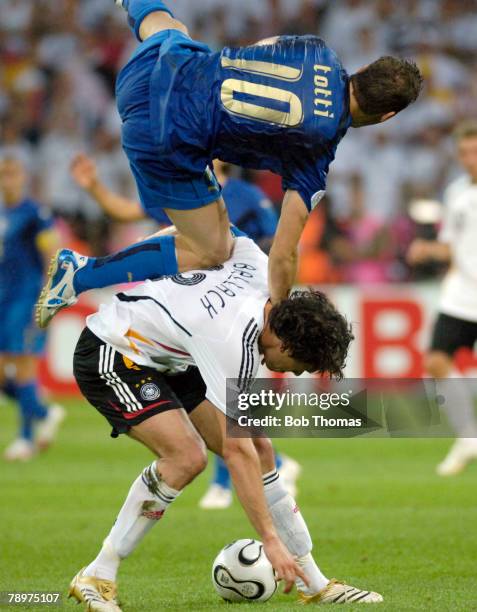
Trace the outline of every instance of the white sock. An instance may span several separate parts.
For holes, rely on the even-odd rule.
[[[459,438],[472,438],[477,439],[477,420],[475,415],[471,388],[469,383],[461,373],[454,369],[447,379],[436,379],[436,391],[445,398],[444,409],[450,424]]]
[[[309,581],[309,588],[305,585],[301,579],[297,579],[296,584],[298,589],[307,595],[312,595],[323,589],[329,582],[316,564],[311,553],[312,549],[312,541],[307,526],[295,501],[287,492],[282,483],[278,472],[275,470],[263,476],[264,488],[267,503],[279,536],[290,552],[297,557],[298,564],[302,567]]]
[[[180,493],[167,485],[159,476],[156,469],[156,461],[151,466],[147,467],[135,481],[131,487],[125,502],[121,509],[114,525],[104,542],[101,550],[97,557],[84,571],[84,575],[115,581],[118,568],[121,560],[130,555],[136,548],[149,531],[163,515],[166,509]]]

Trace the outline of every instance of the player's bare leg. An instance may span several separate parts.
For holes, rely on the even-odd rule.
[[[287,492],[281,481],[275,465],[275,455],[271,441],[267,438],[255,438],[254,443],[261,462],[266,500],[277,532],[289,551],[294,555],[309,581],[309,587],[300,579],[296,581],[301,603],[306,604],[333,603],[378,603],[384,599],[377,593],[357,589],[335,579],[330,580],[323,575],[312,556],[312,541],[306,524],[293,497]],[[212,452],[221,456],[224,442],[222,431],[215,416],[216,408],[206,400],[190,414],[190,418]]]
[[[142,423],[132,428],[129,435],[146,446],[156,455],[157,459],[141,473],[133,484],[114,525],[95,560],[77,574],[71,583],[69,594],[80,602],[87,604],[89,612],[121,612],[117,597],[116,575],[121,561],[130,555],[178,496],[184,487],[205,469],[207,461],[204,444],[187,417],[185,411],[175,409],[153,416]]]
[[[230,222],[224,200],[221,198],[215,202],[202,208],[194,210],[165,210],[177,229],[176,246],[176,253],[179,272],[185,272],[193,269],[210,267],[219,265],[231,257],[233,245],[233,237],[230,231]]]
[[[460,473],[473,461],[477,460],[477,421],[474,410],[474,405],[471,388],[463,378],[466,378],[455,369],[452,357],[442,351],[432,351],[427,355],[425,363],[426,370],[436,381],[437,392],[445,398],[444,410],[450,424],[458,436],[455,442],[444,459],[436,468],[437,474],[441,476],[453,476]]]
[[[157,11],[149,14],[142,22],[139,31],[139,36],[143,42],[152,36],[162,31],[171,29],[178,30],[189,36],[189,32],[186,26],[180,21],[163,11]]]
[[[195,210],[166,210],[176,227],[174,231],[160,233],[110,256],[102,258],[89,258],[68,249],[61,250],[53,257],[48,274],[48,281],[42,291],[36,307],[36,319],[40,327],[45,328],[59,311],[75,303],[79,295],[86,291],[123,283],[143,281],[149,279],[157,279],[163,276],[219,265],[229,259],[232,253],[233,241],[228,214],[223,199],[219,197],[216,201]]]

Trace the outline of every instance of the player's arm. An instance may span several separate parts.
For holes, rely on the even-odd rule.
[[[308,210],[300,194],[293,190],[288,190],[285,195],[277,231],[269,255],[269,285],[271,298],[273,305],[287,298],[292,287],[296,280],[298,260],[298,245],[309,214]]]
[[[450,197],[447,191],[444,198],[443,216],[442,223],[437,240],[429,240],[417,239],[413,241],[408,250],[407,255],[407,260],[410,265],[417,265],[431,261],[435,261],[443,263],[452,263],[452,254],[451,245],[455,243],[458,239],[458,233],[455,231],[459,224],[459,205],[454,198]]]
[[[121,196],[108,189],[101,181],[98,176],[96,165],[92,159],[83,154],[79,154],[74,159],[70,167],[71,174],[77,185],[89,194],[98,204],[105,213],[112,218],[118,221],[129,222],[138,221],[144,219],[145,215],[139,202]]]
[[[451,248],[449,244],[445,242],[420,239],[416,239],[412,243],[409,248],[407,255],[407,260],[410,265],[417,265],[425,263],[429,261],[435,261],[445,263],[451,263]]]
[[[217,409],[216,414],[222,431],[223,447],[223,458],[229,470],[237,495],[249,519],[264,545],[265,554],[276,571],[278,580],[285,580],[285,593],[291,592],[297,575],[307,583],[306,576],[293,558],[280,539],[275,529],[265,498],[260,460],[251,438],[228,438],[226,430],[226,416]]]
[[[221,432],[223,456],[231,475],[234,486],[240,501],[249,519],[263,542],[266,555],[280,578],[286,581],[286,593],[291,589],[297,576],[307,581],[301,570],[280,539],[276,531],[266,502],[259,456],[251,438],[227,437],[227,381],[237,381],[244,355],[244,349],[242,345],[243,330],[241,326],[237,333],[228,334],[220,326],[216,330],[217,338],[228,336],[226,340],[213,341],[208,337],[197,337],[193,336],[186,340],[185,346],[199,369],[207,388],[206,398],[216,408],[214,413],[217,420],[217,425]],[[249,364],[253,370],[253,359]],[[247,351],[245,354],[251,359]]]

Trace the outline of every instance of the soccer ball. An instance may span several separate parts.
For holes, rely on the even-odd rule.
[[[274,570],[263,550],[263,544],[259,541],[251,539],[240,539],[224,547],[214,561],[212,569],[212,580],[215,590],[224,600],[232,602],[264,602],[270,599],[275,592],[277,587]]]

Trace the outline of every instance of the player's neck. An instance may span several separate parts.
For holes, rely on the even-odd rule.
[[[351,127],[358,128],[373,125],[380,123],[387,118],[390,118],[393,114],[388,114],[383,117],[376,115],[372,116],[367,114],[362,111],[355,96],[352,81],[349,85],[350,105],[350,113],[352,120]]]
[[[350,114],[352,119],[351,126],[354,128],[358,128],[368,126],[378,122],[379,121],[370,120],[369,116],[365,115],[361,110],[354,96],[352,94],[350,97]]]
[[[274,339],[271,333],[269,326],[269,319],[270,313],[273,307],[270,301],[267,301],[264,307],[264,323],[262,331],[259,337],[259,345],[260,353],[262,353],[264,348],[270,348],[271,340]]]
[[[363,121],[364,119],[364,115],[361,110],[354,94],[353,87],[351,81],[349,85],[350,107],[350,113],[352,120],[351,126],[356,128],[364,125]]]

